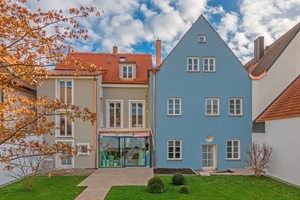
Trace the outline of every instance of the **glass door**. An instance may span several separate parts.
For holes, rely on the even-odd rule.
[[[146,164],[146,157],[145,152],[146,154],[145,140],[146,142],[145,138],[124,138],[125,140],[125,166],[145,166]]]
[[[212,145],[202,145],[202,170],[214,170],[214,146]]]

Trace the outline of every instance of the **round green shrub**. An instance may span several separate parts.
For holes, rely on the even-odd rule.
[[[184,176],[180,173],[176,173],[172,176],[172,180],[173,184],[178,185],[184,185],[186,182]]]
[[[151,178],[148,182],[148,191],[152,193],[160,193],[164,192],[165,188],[164,183],[161,178],[157,177],[153,177],[155,178]]]
[[[182,187],[181,185],[179,192],[182,194],[189,194],[190,193],[190,189],[187,185],[183,185]]]

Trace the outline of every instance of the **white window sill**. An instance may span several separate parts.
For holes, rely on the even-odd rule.
[[[236,115],[231,114],[231,115],[228,116],[232,117],[243,117],[243,115]]]
[[[77,154],[80,156],[89,156],[89,154]]]
[[[195,69],[195,71],[191,70],[186,72],[197,73],[201,72],[199,71],[201,70],[196,71]]]
[[[182,161],[182,159],[167,159],[167,161]]]
[[[205,115],[208,117],[219,117],[221,115]]]
[[[241,161],[241,159],[228,159],[227,157],[226,161]]]
[[[217,71],[202,71],[205,73],[215,73]]]
[[[56,138],[73,138],[73,136],[56,136]]]
[[[176,114],[178,115],[166,115],[169,116],[175,116],[173,117],[179,116],[183,116],[180,114]]]

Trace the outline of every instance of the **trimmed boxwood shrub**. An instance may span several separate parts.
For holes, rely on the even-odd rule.
[[[183,194],[189,194],[190,193],[190,189],[187,185],[183,185],[182,187],[181,185],[179,192]]]
[[[153,177],[155,178],[151,178],[148,182],[148,191],[152,193],[160,193],[164,192],[165,188],[164,183],[161,178],[157,177]]]
[[[184,185],[186,182],[184,176],[180,173],[176,173],[172,176],[172,180],[173,184],[178,185]]]

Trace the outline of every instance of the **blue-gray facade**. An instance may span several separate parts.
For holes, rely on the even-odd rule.
[[[155,131],[156,135],[155,140],[155,157],[156,167],[169,168],[192,168],[196,170],[202,170],[203,156],[209,156],[201,151],[208,143],[213,149],[214,169],[223,170],[234,167],[244,167],[243,162],[246,158],[245,148],[251,144],[252,84],[247,72],[240,62],[229,48],[203,16],[201,15],[186,34],[183,37],[163,62],[156,74],[156,103],[155,116],[156,126]],[[168,98],[177,98],[181,99],[181,115],[168,115]],[[206,102],[206,98],[219,98],[218,115],[210,116],[206,112],[207,107]],[[230,116],[230,98],[239,98],[242,102],[242,115]],[[168,140],[176,140],[181,141],[180,152],[180,158],[176,159],[169,159],[176,154],[174,149],[168,149]],[[198,58],[199,66],[199,72],[188,72],[188,57]],[[214,58],[215,66],[215,72],[204,72],[204,57]],[[235,153],[237,149],[232,150],[227,141],[239,141],[238,154],[238,158],[230,159],[227,154],[229,152]],[[150,72],[150,91],[152,91],[153,78],[153,74]],[[152,117],[152,92],[150,92],[150,113]],[[199,35],[205,36],[205,42],[198,42]],[[212,136],[211,141],[205,139],[208,135]],[[151,116],[151,127],[153,122]],[[173,155],[168,154],[173,151]]]

